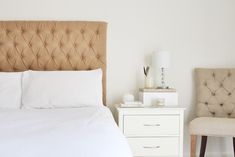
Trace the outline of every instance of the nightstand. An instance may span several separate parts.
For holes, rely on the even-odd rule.
[[[128,140],[130,146],[134,156],[137,157],[179,157],[183,157],[183,140],[184,118],[184,108],[163,107],[159,108],[150,108],[152,107],[144,108],[123,108],[118,105],[116,107],[118,119],[118,125],[121,130]]]

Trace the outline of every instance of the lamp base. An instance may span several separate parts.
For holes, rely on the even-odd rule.
[[[168,87],[165,85],[165,69],[163,68],[161,68],[161,88],[164,89]]]

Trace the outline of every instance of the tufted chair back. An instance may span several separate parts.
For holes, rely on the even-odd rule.
[[[200,117],[223,117],[234,118],[235,116],[235,69],[203,69],[199,68],[201,69],[196,69],[196,80],[197,102],[197,115]]]

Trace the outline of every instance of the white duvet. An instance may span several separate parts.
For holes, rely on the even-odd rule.
[[[80,107],[82,108],[58,109],[42,109],[28,110],[6,109],[0,109],[0,157],[130,157],[132,156],[126,140],[116,125],[108,108],[104,107]]]

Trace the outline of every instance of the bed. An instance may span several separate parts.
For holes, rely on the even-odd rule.
[[[2,157],[109,157],[131,157],[132,155],[126,140],[118,128],[114,121],[110,110],[105,106],[106,100],[106,30],[107,24],[103,22],[73,21],[2,21],[0,24],[0,71],[8,75],[13,72],[17,74],[17,78],[20,83],[30,84],[30,86],[22,87],[16,87],[11,84],[14,89],[4,96],[0,97],[0,155]],[[74,81],[81,81],[72,73],[75,71],[83,71],[86,75],[89,70],[100,77],[101,87],[95,84],[85,85]],[[2,95],[1,90],[7,88],[7,83],[2,82],[0,77],[0,96]],[[23,91],[19,97],[13,96],[10,99],[4,98],[18,91]],[[77,79],[65,82],[62,86],[60,81],[68,79],[70,75]],[[56,81],[52,79],[48,81],[44,80],[55,75],[50,72],[56,73],[56,77]],[[97,95],[102,98],[93,101],[92,92],[95,98]],[[83,79],[82,81],[94,80],[94,75],[88,79]],[[50,90],[60,85],[61,90]],[[15,108],[11,103],[20,101]],[[9,81],[12,77],[7,76],[4,81]],[[47,101],[48,94],[54,96]],[[77,102],[70,101],[72,97]],[[27,80],[33,78],[38,81]],[[21,75],[28,79],[20,78]],[[90,90],[93,86],[96,90]],[[65,94],[67,99],[62,98]],[[69,100],[69,105],[65,103]],[[67,76],[60,78],[61,75]],[[87,92],[92,94],[83,94]],[[86,99],[92,99],[87,102]],[[34,82],[34,87],[31,83]]]

